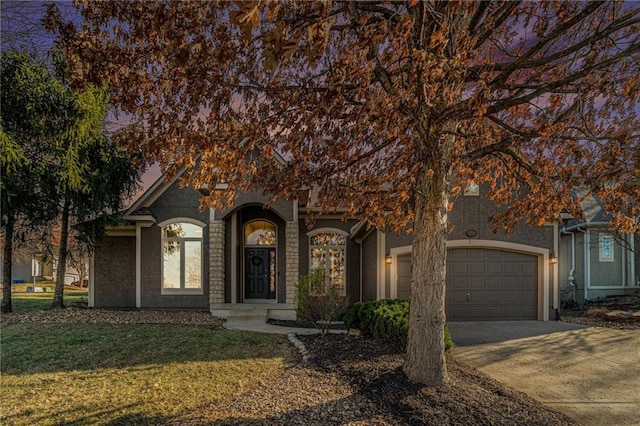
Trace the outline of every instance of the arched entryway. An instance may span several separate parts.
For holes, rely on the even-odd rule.
[[[243,226],[243,234],[244,256],[243,260],[244,266],[244,295],[245,299],[276,299],[277,275],[277,227],[273,222],[263,219],[256,219],[248,222]]]
[[[226,219],[226,274],[225,278],[228,297],[227,301],[231,303],[286,303],[286,237],[285,233],[286,223],[280,215],[261,204],[246,204],[239,207],[229,214]]]

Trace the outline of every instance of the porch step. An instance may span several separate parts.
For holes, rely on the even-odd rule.
[[[246,307],[236,308],[229,311],[228,320],[235,320],[258,321],[266,321],[268,312],[267,308],[248,306]]]

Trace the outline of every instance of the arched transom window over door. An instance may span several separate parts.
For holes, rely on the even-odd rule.
[[[244,228],[245,242],[245,246],[275,246],[277,238],[276,227],[273,223],[263,220],[255,220],[246,224]]]
[[[343,235],[342,231],[332,231],[328,230],[310,235],[310,270],[320,270],[324,275],[326,284],[335,288],[341,296],[346,294],[346,235]]]
[[[162,252],[163,256],[162,269],[162,294],[202,294],[203,268],[202,255],[202,244],[203,228],[195,224],[183,222],[175,222],[162,227]]]

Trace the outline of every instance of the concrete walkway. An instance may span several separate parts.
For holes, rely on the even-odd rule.
[[[230,319],[229,319],[223,323],[223,327],[230,330],[238,330],[274,334],[282,334],[286,335],[292,332],[296,333],[298,335],[309,335],[318,334],[320,330],[314,329],[298,328],[278,326],[267,323],[263,320]]]
[[[448,324],[454,343],[453,355],[459,360],[477,368],[495,379],[538,400],[586,425],[602,426],[607,425],[640,425],[640,330],[619,330],[596,327],[588,327],[559,322],[522,321],[518,322],[476,322]]]
[[[262,320],[244,319],[238,319],[232,318],[223,323],[223,327],[230,330],[237,330],[258,332],[262,333],[279,334],[287,335],[292,332],[298,335],[312,335],[319,334],[321,330],[310,328],[299,328],[278,326],[269,324]],[[331,333],[341,334],[347,332],[344,330],[332,330]]]

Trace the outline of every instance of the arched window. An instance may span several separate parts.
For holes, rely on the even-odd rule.
[[[202,269],[203,265],[202,258],[202,247],[203,227],[195,224],[184,222],[175,222],[162,227],[162,252],[163,256],[162,269],[162,294],[202,294]]]
[[[323,230],[310,235],[310,270],[320,270],[324,275],[326,284],[334,287],[342,295],[346,295],[346,233],[338,230]]]
[[[245,246],[276,246],[277,237],[276,226],[270,222],[262,220],[255,220],[246,224],[244,228]]]

